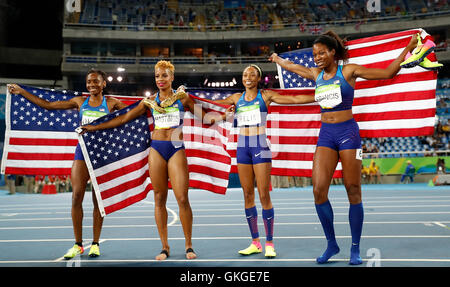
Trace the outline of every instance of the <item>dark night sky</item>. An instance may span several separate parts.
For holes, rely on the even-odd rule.
[[[8,36],[5,44],[10,47],[46,49],[62,50],[63,41],[62,40],[62,33],[64,1],[60,0],[43,1],[8,0],[8,19],[7,23],[8,27]]]

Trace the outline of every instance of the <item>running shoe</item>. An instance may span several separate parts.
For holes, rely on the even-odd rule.
[[[262,252],[262,247],[259,247],[252,242],[252,244],[247,248],[239,251],[239,254],[244,255],[248,255],[260,253]]]
[[[145,98],[147,99],[143,99],[143,103],[148,107],[155,110],[160,113],[165,113],[165,109],[161,108],[156,102],[156,101]]]
[[[424,69],[431,70],[435,71],[438,70],[443,67],[443,64],[437,62],[433,62],[429,60],[426,58],[425,57],[421,63],[419,63],[419,66],[423,67]]]
[[[93,244],[92,246],[91,244],[90,250],[88,255],[90,256],[88,257],[96,257],[100,256],[100,252],[99,247],[97,244]]]
[[[160,103],[160,106],[164,108],[170,106],[177,101],[177,100],[182,99],[187,96],[186,92],[183,91],[179,91],[177,92],[171,96],[167,98]]]
[[[418,42],[416,47],[408,58],[400,64],[400,67],[405,68],[411,68],[419,64],[423,61],[424,58],[434,50],[436,46],[434,42],[428,39],[423,45],[420,36],[420,34],[417,34]]]
[[[265,249],[265,257],[268,258],[275,258],[276,256],[276,252],[275,252],[273,244],[266,244]]]
[[[79,246],[80,245],[75,244],[72,248],[70,248],[64,256],[64,259],[68,260],[73,258],[78,255],[80,255],[84,253],[84,248]]]
[[[434,70],[432,71],[438,70],[443,67],[443,64],[437,62],[433,62],[429,60],[429,59],[425,57],[422,62],[418,63],[420,64],[418,65],[425,69],[430,70]],[[405,57],[405,59],[406,59],[411,56],[411,53],[409,51]]]

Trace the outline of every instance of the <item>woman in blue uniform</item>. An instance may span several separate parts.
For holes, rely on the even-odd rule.
[[[311,68],[296,64],[281,58],[275,53],[270,56],[269,60],[278,64],[285,69],[296,73],[305,78],[316,81],[315,100],[320,104],[322,124],[314,157],[312,177],[314,198],[317,213],[328,242],[327,248],[323,255],[317,258],[317,263],[326,263],[328,259],[340,251],[335,236],[333,222],[333,211],[328,198],[329,186],[339,159],[341,159],[344,183],[350,204],[349,219],[352,238],[352,244],[350,254],[350,264],[355,265],[362,263],[359,247],[364,214],[361,196],[361,173],[362,155],[359,128],[352,115],[352,107],[355,83],[358,77],[368,80],[388,79],[393,77],[400,71],[400,64],[404,59],[406,54],[414,49],[417,44],[417,37],[413,36],[407,46],[397,58],[386,69],[368,68],[355,64],[338,65],[338,61],[342,60],[345,64],[348,57],[342,38],[330,30],[316,39],[313,46],[313,56],[317,67]]]
[[[106,86],[106,75],[103,71],[91,69],[86,76],[86,87],[89,92],[89,97],[80,96],[71,98],[70,100],[62,101],[49,102],[32,94],[15,84],[8,85],[9,92],[13,94],[20,94],[31,102],[41,107],[49,110],[58,109],[78,109],[80,114],[80,119],[82,124],[89,123],[96,119],[113,111],[121,109],[128,106],[117,99],[110,97],[106,98],[103,94],[103,90]],[[89,176],[88,170],[81,151],[80,145],[77,145],[74,160],[71,171],[71,181],[73,190],[71,214],[75,239],[75,245],[67,251],[63,258],[70,259],[84,252],[82,240],[82,232],[83,210],[82,205]],[[103,222],[103,218],[100,213],[94,193],[92,193],[94,206],[93,215],[93,241],[90,249],[89,256],[95,257],[100,255],[99,246],[99,241]]]
[[[205,113],[203,109],[194,109],[194,101],[188,96],[176,100],[177,93],[172,89],[175,68],[169,61],[159,61],[155,66],[155,79],[159,92],[155,95],[143,100],[134,108],[128,112],[109,121],[95,126],[89,125],[81,127],[87,132],[117,127],[132,120],[145,113],[150,107],[155,127],[152,133],[152,138],[149,156],[149,172],[154,191],[155,209],[155,219],[162,245],[162,251],[156,256],[156,260],[164,260],[170,256],[170,247],[168,241],[167,222],[168,216],[166,205],[168,190],[168,182],[169,178],[179,207],[180,219],[184,233],[186,258],[194,260],[197,256],[192,247],[192,227],[193,217],[188,197],[189,177],[187,159],[184,146],[182,128],[184,111],[189,110],[203,120],[213,123],[211,119],[205,119]],[[165,106],[164,110],[161,106]]]
[[[265,255],[268,259],[276,256],[273,240],[274,211],[269,192],[270,188],[270,184],[271,162],[272,156],[266,135],[266,118],[268,110],[268,106],[273,102],[280,104],[300,104],[314,101],[313,97],[304,95],[292,96],[283,96],[273,91],[258,89],[258,84],[261,80],[262,76],[262,70],[256,65],[250,65],[243,71],[242,82],[245,88],[245,92],[241,93],[236,93],[223,100],[214,101],[217,103],[232,105],[227,109],[227,113],[234,112],[239,130],[239,134],[236,158],[239,177],[244,194],[245,213],[251,233],[252,242],[248,248],[238,251],[243,255],[249,255],[262,252],[262,246],[260,242],[257,221],[258,214],[255,204],[255,179],[262,208],[262,216],[266,232]]]

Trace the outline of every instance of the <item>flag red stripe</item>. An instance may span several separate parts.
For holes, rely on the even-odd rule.
[[[369,38],[364,38],[352,40],[346,42],[345,45],[348,46],[356,44],[360,44],[369,42],[373,42],[381,40],[385,40],[398,37],[416,34],[417,33],[421,31],[417,29],[413,30],[410,30],[381,35],[368,37]]]
[[[277,137],[279,145],[280,144],[290,144],[309,145],[314,145],[318,142],[318,137],[316,136],[312,136],[304,137],[306,136],[301,136],[301,131],[299,131],[299,135],[297,136],[279,136]],[[269,137],[271,144],[275,144],[276,142],[271,138],[273,137]]]
[[[227,156],[218,154],[212,152],[194,149],[187,149],[186,152],[186,156],[189,157],[195,157],[207,159],[212,160],[216,162],[220,162],[225,164],[229,164],[231,159]]]
[[[207,174],[220,179],[228,180],[229,177],[228,172],[215,169],[211,167],[198,165],[192,164],[193,165],[189,165],[189,172],[192,172],[202,174]]]
[[[138,194],[129,197],[124,200],[114,204],[107,206],[105,206],[105,214],[109,214],[115,211],[122,209],[126,207],[142,200],[146,198],[148,193],[151,189],[149,184],[144,191]]]
[[[399,111],[383,112],[367,114],[366,113],[362,114],[355,114],[354,117],[357,122],[374,121],[389,120],[412,119],[419,119],[429,117],[435,117],[435,109],[425,109],[423,110],[411,110]]]
[[[75,139],[57,139],[35,138],[19,138],[11,137],[9,143],[9,145],[25,145],[46,146],[77,146],[79,140]]]
[[[400,129],[396,129],[374,130],[360,130],[360,136],[369,138],[376,137],[402,137],[423,136],[430,135],[434,133],[434,127],[422,127],[422,128]]]
[[[71,173],[71,168],[36,168],[14,167],[6,167],[5,170],[5,174],[10,174],[31,175],[70,175]]]
[[[141,185],[145,182],[148,177],[148,173],[144,173],[144,174],[137,178],[128,181],[116,186],[109,189],[103,190],[101,192],[101,196],[103,200],[104,200],[128,190],[136,187]]]
[[[225,194],[227,189],[227,187],[222,187],[209,183],[201,181],[195,180],[190,180],[189,186],[193,188],[197,188],[210,191],[216,193],[221,194]]]
[[[383,95],[378,96],[362,97],[355,98],[354,101],[353,106],[360,106],[372,104],[377,104],[395,102],[407,101],[405,102],[420,100],[435,99],[435,90],[430,90],[428,91],[418,91],[404,92],[394,93]]]
[[[55,153],[27,153],[9,152],[7,158],[9,160],[53,160],[57,161],[68,160],[74,160],[74,154],[72,153],[65,154]]]
[[[436,80],[436,75],[432,72],[427,71],[423,72],[419,72],[411,74],[401,74],[391,79],[379,80],[360,81],[355,84],[355,89],[364,89],[373,88],[392,85],[395,84],[405,83],[419,81]]]
[[[348,50],[348,54],[349,58],[353,58],[356,57],[373,55],[377,53],[387,52],[392,50],[395,49],[403,48],[407,46],[410,40],[410,38],[402,38],[404,39],[399,39],[391,41],[387,43],[384,43],[370,46],[370,48],[365,47],[353,49]]]
[[[267,124],[267,128],[292,129],[316,129],[320,128],[321,124],[321,123],[320,119],[319,121],[268,121]],[[300,136],[302,132],[303,131],[298,130]]]
[[[320,106],[318,105],[314,105],[294,106],[288,106],[290,105],[282,106],[272,106],[272,104],[269,108],[269,113],[290,114],[319,114],[320,112]],[[301,119],[301,117],[298,118]]]
[[[100,176],[97,177],[97,183],[100,184],[104,183],[113,179],[124,175],[125,174],[138,170],[142,168],[146,165],[148,164],[148,158],[146,157],[139,160],[139,161],[117,169]]]
[[[312,161],[313,159],[314,153],[298,152],[280,152],[275,156],[274,155],[273,160],[281,160],[300,161]]]

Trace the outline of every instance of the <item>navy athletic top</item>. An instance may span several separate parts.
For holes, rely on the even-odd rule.
[[[315,99],[320,105],[321,109],[321,112],[331,112],[351,109],[352,107],[354,96],[354,89],[346,80],[343,75],[342,70],[343,65],[339,65],[335,76],[328,80],[323,79],[324,70],[319,74],[316,80]]]
[[[89,97],[85,100],[80,108],[80,111],[79,111],[81,123],[83,125],[89,124],[93,121],[109,113],[108,107],[106,102],[106,98],[107,97],[103,96],[103,100],[101,104],[97,107],[93,107],[89,105],[89,101],[90,97]]]
[[[183,103],[179,99],[170,106],[165,108],[166,112],[165,114],[161,114],[156,111],[152,108],[151,110],[155,123],[155,129],[163,129],[176,128],[183,125],[184,109]],[[155,100],[158,105],[161,103],[159,91],[155,99]]]
[[[261,90],[258,90],[257,96],[251,101],[245,101],[245,91],[239,99],[236,105],[236,111],[235,111],[237,119],[237,126],[239,127],[262,126],[266,126],[266,121],[268,110],[261,93]]]

